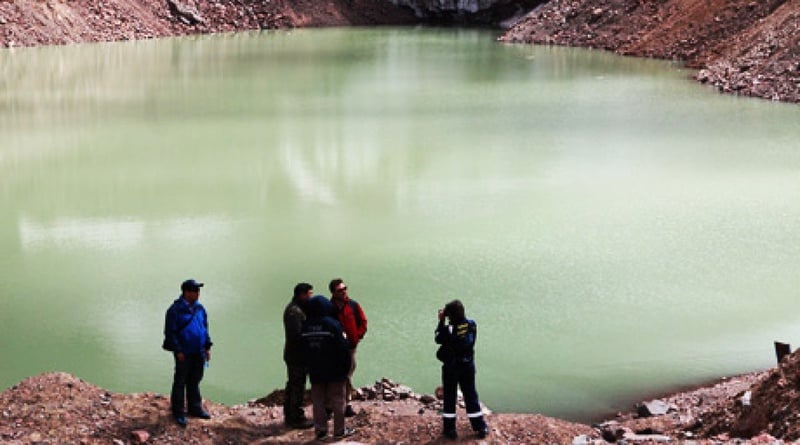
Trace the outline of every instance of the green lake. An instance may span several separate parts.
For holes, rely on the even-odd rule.
[[[441,380],[433,339],[438,307],[458,297],[478,324],[477,382],[482,401],[497,412],[532,412],[584,421],[629,408],[644,397],[723,376],[770,367],[775,363],[773,340],[800,344],[800,106],[725,96],[690,79],[692,72],[675,63],[621,57],[593,50],[499,44],[491,31],[423,28],[297,30],[0,51],[0,389],[41,372],[62,370],[116,392],[169,392],[173,358],[160,349],[165,310],[178,294],[180,282],[191,276],[207,283],[200,297],[208,310],[216,348],[202,387],[204,397],[231,405],[262,396],[284,384],[282,312],[297,281],[309,281],[324,295],[330,278],[343,277],[369,318],[369,331],[361,346],[354,384],[367,385],[385,376],[430,394]]]

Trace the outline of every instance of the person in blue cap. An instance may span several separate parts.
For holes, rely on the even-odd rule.
[[[209,334],[207,313],[203,305],[198,302],[200,289],[205,284],[189,278],[181,284],[181,295],[177,298],[166,312],[164,334],[164,349],[172,351],[175,362],[174,376],[171,394],[171,410],[176,422],[181,426],[187,426],[186,413],[194,417],[210,420],[210,415],[203,408],[199,385],[203,377],[205,364],[211,359],[211,350],[212,342]],[[188,411],[185,406],[185,401],[188,401]]]
[[[438,312],[438,323],[435,333],[435,342],[440,345],[435,356],[442,362],[443,404],[443,435],[451,439],[457,439],[456,424],[456,408],[457,390],[460,386],[464,399],[468,418],[472,428],[477,434],[479,438],[484,438],[490,433],[483,416],[475,383],[475,377],[476,371],[474,359],[474,347],[477,337],[477,326],[474,321],[466,318],[463,304],[458,300],[453,300]],[[450,323],[445,325],[445,317]]]

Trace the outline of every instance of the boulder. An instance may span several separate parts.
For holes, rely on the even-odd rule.
[[[664,401],[659,399],[651,400],[652,401],[642,402],[637,408],[637,412],[640,417],[647,417],[665,415],[670,410],[670,405]]]
[[[144,430],[136,430],[131,433],[132,439],[134,443],[141,443],[139,444],[145,443],[149,440],[150,436],[149,432],[148,432]]]

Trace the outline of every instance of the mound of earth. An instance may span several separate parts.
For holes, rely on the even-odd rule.
[[[702,417],[702,428],[700,433],[707,436],[727,433],[732,437],[750,438],[758,435],[767,434],[784,440],[793,442],[800,439],[800,390],[800,351],[785,357],[778,366],[769,372],[753,386],[745,389],[729,399],[722,409],[709,413]]]
[[[6,444],[43,443],[116,444],[139,443],[162,444],[186,443],[203,444],[232,444],[315,443],[313,431],[285,429],[282,412],[283,393],[279,390],[243,405],[231,406],[205,401],[206,408],[212,416],[211,420],[190,419],[189,427],[183,428],[174,423],[169,411],[169,397],[155,393],[118,394],[105,390],[66,373],[56,372],[28,378],[0,394],[0,442]],[[536,414],[499,414],[483,409],[492,432],[487,439],[480,440],[471,431],[460,401],[458,427],[459,443],[504,444],[575,444],[688,442],[700,444],[741,443],[740,437],[750,438],[750,443],[782,443],[800,438],[800,390],[800,352],[783,361],[778,368],[730,378],[637,405],[631,412],[617,414],[614,418],[591,426]],[[441,436],[441,401],[434,396],[416,394],[409,388],[384,378],[371,386],[358,389],[353,404],[357,415],[346,420],[357,431],[346,443],[390,444],[413,443],[451,443]],[[312,416],[307,400],[306,414]]]
[[[69,374],[57,372],[39,375],[27,379],[0,394],[0,442],[4,444],[119,444],[134,443],[167,444],[185,443],[200,444],[290,444],[315,443],[313,430],[291,430],[283,427],[282,395],[279,391],[259,400],[231,407],[208,401],[204,404],[213,418],[209,420],[190,419],[188,427],[182,429],[172,419],[169,409],[169,397],[154,393],[118,394],[97,387]],[[346,422],[357,430],[348,443],[386,444],[447,442],[441,437],[440,402],[433,396],[421,396],[383,378],[373,387],[361,388],[362,399],[353,403],[357,415]],[[592,434],[593,429],[588,426],[537,415],[487,414],[493,432],[488,439],[481,441],[472,433],[462,408],[458,423],[459,442],[518,444],[545,443],[570,443],[576,435]],[[312,407],[306,406],[308,416]]]
[[[701,68],[696,79],[715,86],[719,91],[783,101],[800,102],[800,0],[668,0],[647,2],[638,0],[552,0],[529,14],[501,37],[502,41],[581,46],[610,50],[620,54],[682,60],[690,67]]]

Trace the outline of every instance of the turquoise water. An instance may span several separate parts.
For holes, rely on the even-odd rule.
[[[207,398],[231,404],[259,397],[284,384],[281,314],[295,283],[308,280],[323,294],[331,277],[343,277],[369,317],[370,330],[360,349],[355,384],[367,385],[386,375],[427,393],[440,383],[433,339],[437,308],[459,297],[478,324],[478,388],[483,402],[496,411],[535,412],[582,420],[625,409],[645,395],[721,376],[772,366],[772,340],[800,343],[797,295],[800,276],[800,107],[721,95],[688,79],[691,72],[669,62],[623,58],[597,51],[497,44],[492,33],[472,30],[411,28],[407,29],[339,29],[252,33],[120,43],[0,51],[0,337],[0,385],[5,388],[32,374],[61,369],[114,391],[169,391],[172,358],[160,349],[164,313],[185,277],[207,282],[200,299],[208,309],[216,351],[202,387]]]

